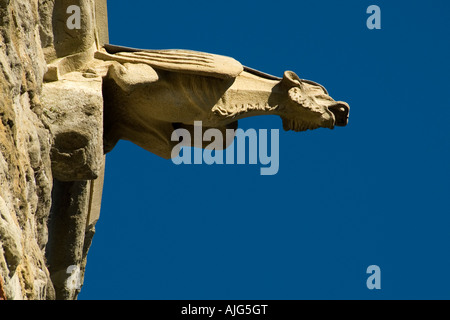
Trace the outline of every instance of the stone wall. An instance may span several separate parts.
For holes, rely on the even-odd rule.
[[[70,275],[69,266],[79,267],[82,282],[88,249],[98,220],[104,163],[102,136],[103,124],[102,78],[100,72],[91,67],[94,50],[107,41],[106,0],[0,0],[0,293],[7,299],[75,299],[80,288],[67,285]],[[82,29],[69,30],[64,23],[68,17],[67,7],[74,4],[81,8]]]

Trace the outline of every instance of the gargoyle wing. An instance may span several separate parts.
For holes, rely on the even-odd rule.
[[[224,79],[237,77],[245,68],[239,62],[232,58],[224,56],[194,51],[173,49],[171,50],[151,50],[137,49],[111,45],[104,45],[103,48],[95,53],[95,58],[107,61],[116,61],[120,63],[142,63],[150,65],[156,69],[214,77]]]

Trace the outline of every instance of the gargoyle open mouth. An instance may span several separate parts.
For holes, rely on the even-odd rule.
[[[344,102],[337,102],[336,104],[328,107],[329,111],[332,112],[335,117],[335,126],[345,126],[348,124],[349,110],[350,109],[348,104]]]
[[[347,103],[343,102],[335,102],[337,103],[327,107],[329,111],[333,114],[334,118],[322,123],[318,121],[309,121],[303,118],[293,118],[289,119],[282,116],[283,126],[284,130],[288,131],[291,130],[297,132],[316,129],[320,127],[326,127],[332,129],[336,126],[346,126],[348,122],[349,112],[349,107]]]
[[[300,119],[289,119],[282,117],[283,127],[284,130],[287,131],[292,130],[296,132],[299,132],[308,130],[312,130],[316,129],[320,127],[318,124]]]

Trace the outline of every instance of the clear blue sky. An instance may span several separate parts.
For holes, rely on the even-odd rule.
[[[80,299],[450,299],[450,135],[448,122],[450,118],[450,2],[444,0],[416,1],[347,0],[343,1],[174,1],[109,1],[110,43],[149,49],[190,49],[232,56],[244,64],[280,76],[287,70],[293,70],[301,77],[322,83],[334,99],[348,102],[351,107],[349,126],[335,130],[321,129],[304,133],[283,132],[280,118],[271,116],[250,118],[240,122],[240,128],[280,129],[280,167],[277,176],[259,176],[259,165],[176,165],[127,142],[120,142],[108,156],[101,216],[88,258],[87,272]],[[373,3],[381,8],[381,30],[368,30],[366,8]],[[377,264],[381,269],[381,290],[368,290],[366,268]]]

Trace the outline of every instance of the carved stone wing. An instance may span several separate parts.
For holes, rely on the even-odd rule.
[[[224,79],[237,77],[245,68],[239,62],[232,58],[224,56],[194,51],[173,49],[171,50],[151,50],[137,49],[111,45],[104,45],[103,48],[95,53],[95,58],[107,61],[116,61],[120,63],[142,63],[147,64],[157,69],[169,71],[215,77]]]

